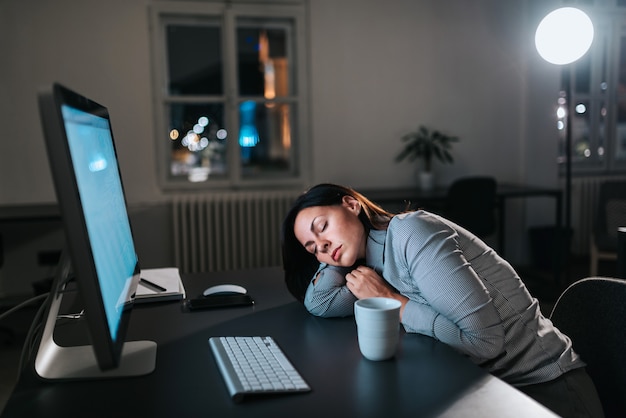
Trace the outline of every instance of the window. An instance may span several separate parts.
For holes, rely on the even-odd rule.
[[[563,67],[562,90],[557,112],[559,131],[561,135],[559,154],[559,163],[565,163],[565,142],[567,110],[566,94],[567,88],[566,83],[571,82],[573,103],[572,130],[572,168],[576,174],[606,174],[626,171],[626,2],[618,0],[598,0],[594,2],[587,0],[574,2],[592,15],[595,35],[592,47],[586,55],[570,67]]]
[[[165,189],[241,188],[300,184],[307,175],[307,136],[305,118],[307,114],[307,90],[304,72],[306,67],[304,29],[304,5],[292,2],[250,3],[209,1],[205,2],[156,2],[152,9],[153,55],[156,132],[161,185]]]

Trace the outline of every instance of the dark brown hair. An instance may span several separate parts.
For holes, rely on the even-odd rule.
[[[300,211],[306,208],[318,206],[324,206],[341,205],[344,196],[351,196],[359,202],[362,209],[358,216],[367,232],[372,229],[385,229],[393,215],[354,190],[343,186],[327,183],[323,183],[313,187],[298,197],[283,221],[281,233],[282,258],[286,284],[289,290],[299,301],[303,301],[308,285],[320,264],[314,255],[308,252],[297,239],[294,232],[295,219]]]

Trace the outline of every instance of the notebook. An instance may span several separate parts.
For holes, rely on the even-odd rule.
[[[178,268],[173,267],[170,268],[142,269],[140,275],[140,281],[137,287],[135,299],[135,303],[154,302],[160,302],[170,300],[180,300],[185,298],[186,292],[180,276]]]

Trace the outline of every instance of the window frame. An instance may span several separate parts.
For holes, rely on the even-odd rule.
[[[176,1],[155,1],[150,6],[150,21],[152,48],[153,115],[154,119],[158,178],[161,190],[169,191],[224,189],[228,190],[245,189],[257,189],[271,187],[300,187],[308,181],[311,171],[310,152],[308,80],[306,76],[308,67],[306,15],[305,0],[293,1],[269,0],[259,1],[252,0],[242,1],[225,1],[182,2]],[[288,176],[271,176],[259,178],[244,178],[242,172],[239,142],[233,139],[239,136],[239,102],[259,98],[255,96],[241,96],[238,90],[237,63],[237,23],[238,19],[287,19],[294,21],[292,40],[294,55],[294,87],[288,96],[276,98],[276,102],[286,102],[298,108],[294,115],[293,138],[290,162],[294,167]],[[167,114],[168,105],[173,103],[202,104],[208,102],[218,102],[224,105],[224,123],[230,134],[227,143],[227,175],[223,178],[210,178],[205,181],[195,183],[182,178],[176,179],[170,174],[171,148],[159,133],[168,131],[169,121]],[[166,27],[171,22],[189,23],[207,21],[212,19],[221,21],[224,83],[222,96],[185,95],[181,96],[170,95],[168,90]]]
[[[606,1],[594,7],[594,41],[591,49],[583,59],[588,60],[589,66],[589,92],[579,92],[576,88],[576,75],[583,60],[568,66],[564,66],[562,70],[562,88],[561,95],[565,94],[568,77],[567,71],[572,84],[572,97],[574,106],[580,103],[588,103],[590,147],[593,154],[589,159],[572,155],[572,171],[574,175],[582,176],[591,175],[605,175],[618,174],[626,172],[626,160],[617,160],[617,113],[619,98],[617,89],[618,81],[620,43],[623,38],[626,42],[626,9],[615,5],[607,5]],[[604,102],[607,112],[604,121],[604,158],[597,156],[601,128],[599,120],[601,108]],[[565,158],[564,151],[565,132],[560,130],[559,172],[563,175],[565,171]],[[607,90],[603,93],[600,88],[601,82],[606,82],[608,86]],[[572,137],[576,138],[578,132],[572,127]],[[622,96],[625,101],[626,96]]]

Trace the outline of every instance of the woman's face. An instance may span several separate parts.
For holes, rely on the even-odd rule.
[[[344,196],[341,205],[323,206],[317,206],[306,208],[300,211],[296,217],[294,225],[294,233],[297,239],[307,251],[315,255],[318,261],[332,265],[350,267],[359,259],[364,258],[367,238],[364,226],[358,217],[361,210],[360,202],[350,196]]]

